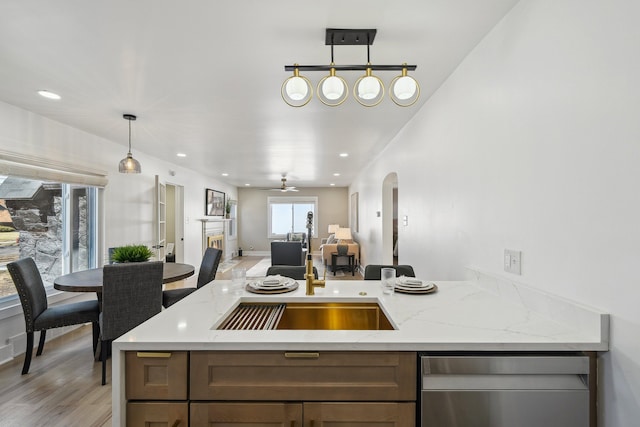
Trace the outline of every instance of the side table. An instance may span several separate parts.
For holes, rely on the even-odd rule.
[[[347,268],[351,272],[353,277],[355,274],[355,253],[348,253],[344,255],[341,255],[336,252],[331,252],[331,264],[334,277],[338,268]],[[348,265],[340,266],[336,264],[339,257],[348,257]]]

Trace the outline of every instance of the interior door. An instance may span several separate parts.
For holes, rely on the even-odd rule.
[[[155,174],[155,232],[154,241],[155,243],[153,247],[156,251],[157,260],[164,261],[165,257],[166,239],[166,184],[160,180],[159,176]]]

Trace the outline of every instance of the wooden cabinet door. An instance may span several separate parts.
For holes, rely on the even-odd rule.
[[[127,400],[186,400],[188,389],[187,385],[188,377],[188,353],[184,351],[168,352],[144,352],[128,351],[125,355],[125,371],[126,379],[125,384],[126,396]]]
[[[146,427],[150,426],[159,427],[189,427],[189,410],[187,402],[129,402],[127,405],[127,427]]]
[[[356,402],[317,402],[312,403],[304,403],[304,427],[416,427],[416,412],[415,403],[370,402],[372,403]]]
[[[190,413],[191,427],[228,427],[236,425],[244,427],[302,427],[302,404],[296,403],[287,404],[283,403],[265,403],[243,402],[226,403],[218,402],[206,403],[191,403]]]

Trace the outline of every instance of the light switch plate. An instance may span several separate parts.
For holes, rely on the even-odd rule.
[[[521,275],[521,251],[518,251],[506,249],[504,251],[504,271],[515,274]]]

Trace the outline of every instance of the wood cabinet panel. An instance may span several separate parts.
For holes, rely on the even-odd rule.
[[[186,400],[188,389],[188,352],[140,352],[130,351],[125,354],[126,396],[127,400]]]
[[[190,409],[191,427],[230,427],[235,425],[245,427],[302,427],[302,403],[264,403],[242,402],[227,403],[217,402],[203,403],[192,403]]]
[[[250,400],[273,401],[416,401],[416,352],[328,352],[308,353],[262,351],[240,352],[191,352],[191,370],[190,368],[191,400]]]
[[[373,402],[366,403],[360,402],[316,402],[308,403],[304,402],[304,427],[311,427],[415,427],[416,408],[414,403]]]
[[[127,402],[127,427],[185,427],[189,426],[189,410],[187,402]]]

